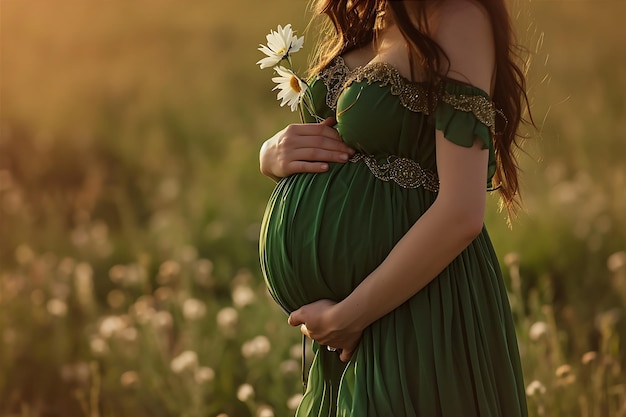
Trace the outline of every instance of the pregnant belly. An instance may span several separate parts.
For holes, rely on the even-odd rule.
[[[433,197],[430,193],[421,189],[404,189],[394,184],[381,181],[373,177],[365,164],[332,164],[329,172],[321,174],[298,174],[281,180],[272,194],[266,210],[261,230],[260,251],[262,269],[269,289],[275,300],[287,311],[292,311],[305,304],[324,298],[338,301],[344,298],[374,269],[382,262],[398,240],[402,237],[430,203]]]

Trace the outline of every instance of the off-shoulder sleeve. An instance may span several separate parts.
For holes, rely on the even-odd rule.
[[[496,113],[494,105],[489,95],[484,91],[476,87],[459,82],[449,81],[442,82],[441,94],[438,99],[435,111],[435,124],[437,129],[442,131],[446,139],[461,146],[468,147],[473,146],[475,138],[479,139],[484,149],[489,149],[488,182],[488,187],[492,187],[491,181],[496,169],[496,162],[493,141],[493,137],[495,130],[495,121]]]

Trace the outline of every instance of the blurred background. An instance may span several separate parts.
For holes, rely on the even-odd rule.
[[[264,140],[298,117],[277,103],[269,70],[259,71],[257,46],[276,25],[292,23],[310,48],[315,36],[304,31],[309,19],[306,0],[164,1],[0,0],[0,416],[268,417],[292,415],[301,391],[299,330],[288,327],[285,316],[266,293],[257,260],[259,223],[273,183],[258,172],[258,149]],[[522,159],[525,210],[510,230],[492,197],[487,221],[505,273],[518,330],[531,416],[626,417],[625,337],[626,275],[626,92],[624,0],[555,1],[510,1],[518,36],[533,57],[528,90],[539,131],[530,131]],[[307,51],[295,55],[295,67],[306,70]]]

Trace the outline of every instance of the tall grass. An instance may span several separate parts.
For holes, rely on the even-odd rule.
[[[0,0],[0,387],[0,416],[289,416],[301,390],[299,333],[286,324],[286,318],[266,295],[257,264],[258,224],[273,184],[258,173],[257,151],[264,138],[297,118],[277,105],[267,73],[254,67],[259,55],[255,48],[270,28],[290,22],[302,32],[307,22],[305,1],[254,2],[160,1],[57,2]],[[502,259],[517,325],[532,416],[626,416],[626,379],[623,375],[626,289],[626,171],[621,161],[624,154],[626,74],[623,70],[621,16],[626,10],[622,2],[516,2],[519,37],[535,51],[529,82],[534,114],[541,128],[527,143],[528,156],[523,157],[525,212],[509,231],[493,200],[487,222]]]

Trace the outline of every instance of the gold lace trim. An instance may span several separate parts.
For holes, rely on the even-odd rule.
[[[355,82],[361,82],[365,80],[369,84],[377,82],[382,87],[389,85],[392,94],[399,97],[401,104],[410,111],[423,113],[428,115],[430,110],[428,104],[428,90],[421,84],[409,82],[406,78],[402,76],[396,68],[385,62],[376,62],[360,67],[355,68],[344,84],[344,88]]]
[[[366,81],[370,84],[380,81],[380,87],[391,85],[391,93],[399,97],[402,105],[412,111],[430,114],[428,91],[424,84],[411,82],[401,75],[397,69],[388,63],[382,62],[371,63],[351,70],[340,55],[333,59],[329,65],[318,74],[318,78],[322,80],[327,88],[326,104],[332,109],[336,111],[338,98],[342,91],[352,83]],[[455,95],[445,91],[441,98],[442,101],[450,105],[457,110],[473,113],[477,119],[491,130],[492,134],[495,133],[495,120],[497,111],[492,101],[483,96]]]
[[[345,81],[350,74],[350,70],[345,63],[341,56],[338,56],[331,61],[329,65],[322,70],[318,75],[318,77],[325,85],[327,89],[326,99],[326,103],[330,109],[336,111],[338,98],[344,87]]]
[[[492,134],[495,134],[495,124],[496,112],[494,104],[486,97],[477,95],[473,96],[463,95],[455,95],[445,91],[442,98],[442,101],[452,106],[454,109],[466,112],[472,112],[476,119],[489,128]]]
[[[434,172],[424,169],[416,162],[410,159],[394,156],[387,157],[386,163],[378,162],[375,157],[356,153],[348,160],[353,163],[363,161],[376,178],[386,182],[393,181],[404,188],[411,189],[422,187],[427,190],[433,192],[438,192],[439,188],[439,181],[437,176]]]

